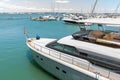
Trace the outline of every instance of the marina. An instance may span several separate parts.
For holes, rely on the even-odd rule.
[[[107,2],[103,0],[86,0],[82,1],[74,0],[75,1],[69,0],[47,0],[43,1],[37,0],[33,1],[25,0],[15,1],[17,0],[1,0],[0,3],[0,80],[119,80],[120,78],[120,12],[120,1],[116,0],[111,0]]]
[[[5,46],[1,45],[1,63],[4,65],[5,62],[9,62],[5,65],[10,65],[7,67],[2,67],[1,65],[1,69],[4,70],[6,69],[9,72],[1,74],[2,77],[0,77],[2,79],[7,79],[5,80],[12,79],[14,80],[19,78],[18,74],[21,75],[22,75],[23,79],[25,79],[32,78],[28,80],[37,80],[33,78],[35,77],[33,76],[38,76],[35,78],[41,79],[42,75],[41,77],[39,74],[46,76],[46,78],[42,78],[42,79],[57,80],[57,78],[47,72],[36,63],[33,58],[30,50],[25,47],[27,47],[25,43],[26,38],[25,37],[23,33],[23,29],[26,28],[26,31],[29,37],[34,37],[39,34],[40,38],[44,37],[45,38],[52,38],[59,39],[63,37],[67,36],[76,32],[80,30],[80,25],[72,24],[74,25],[69,24],[71,25],[66,24],[64,21],[50,21],[43,22],[35,21],[31,21],[29,17],[32,16],[37,17],[41,15],[42,14],[1,14],[0,16],[2,19],[5,15],[6,18],[10,16],[12,17],[12,16],[20,18],[26,18],[28,19],[12,20],[0,20],[1,22],[1,29],[2,33],[0,33],[1,35],[1,44],[5,43],[4,44],[4,45]],[[58,58],[60,57],[61,60],[67,62],[76,66],[84,68],[89,71],[95,72],[97,72],[92,70],[93,68],[93,67],[90,63],[83,60],[81,60],[85,62],[85,64],[82,63],[82,65],[78,65],[79,62],[76,62],[76,60],[80,60],[78,59],[80,58],[74,59],[70,56],[69,57],[71,58],[63,59],[65,58],[65,55],[63,55],[64,57],[63,57],[58,56],[62,54],[58,53],[58,55],[54,54],[54,56],[51,50],[50,51],[50,56],[53,56]],[[109,78],[107,77],[117,80],[116,78],[118,77],[119,79],[119,75],[116,75],[116,73],[112,73],[103,69],[100,69],[100,73],[105,73],[101,75],[104,75],[105,77],[104,79]],[[116,21],[111,24],[111,20],[107,19],[105,21],[100,23],[106,23],[107,22],[109,25],[113,25],[117,23]],[[84,20],[80,21],[83,23],[84,22],[94,23],[92,21],[96,21],[97,24],[99,21],[97,22],[97,21],[93,19],[94,20]],[[95,73],[92,75],[96,78],[100,77],[98,73]],[[12,77],[15,72],[17,73],[16,76],[18,77]],[[28,67],[30,67],[34,73],[31,73],[31,70],[30,71]],[[11,72],[12,69],[13,74],[9,75]],[[5,75],[10,76],[10,77],[4,77]],[[6,68],[10,67],[10,71]],[[66,74],[66,70],[62,72]],[[97,25],[94,25],[94,27],[97,27]],[[111,75],[115,75],[117,77],[115,77]],[[33,46],[37,44],[32,44]],[[42,47],[43,49],[41,50],[44,50],[44,47]],[[28,77],[25,75],[26,73],[28,76]],[[16,65],[16,68],[13,67]],[[103,79],[102,76],[100,79]],[[54,33],[53,35],[53,31],[54,29]],[[9,53],[9,56],[5,56],[8,55]],[[120,23],[116,24],[119,25],[119,24]],[[7,49],[7,51],[4,50]],[[56,25],[58,26],[53,26]],[[41,48],[37,49],[38,50]],[[24,76],[23,74],[24,71]],[[116,28],[118,28],[117,26]],[[59,32],[58,30],[59,28]],[[37,46],[36,48],[38,48]],[[17,60],[16,58],[17,56]],[[116,32],[116,29],[115,30]],[[8,47],[5,47],[6,46]],[[19,55],[16,55],[17,54]],[[24,65],[26,66],[23,66]],[[76,68],[77,70],[77,67]],[[32,74],[34,75],[31,75]],[[64,76],[63,77],[64,79]]]

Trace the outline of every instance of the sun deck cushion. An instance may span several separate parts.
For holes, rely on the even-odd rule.
[[[91,37],[100,38],[104,38],[102,37],[106,34],[105,33],[97,30],[94,30],[90,32],[88,36]]]
[[[120,35],[118,34],[116,34],[112,32],[108,34],[106,34],[103,38],[103,39],[110,40],[120,40]]]
[[[114,36],[113,39],[120,40],[120,36]]]

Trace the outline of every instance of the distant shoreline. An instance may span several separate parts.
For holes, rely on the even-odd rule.
[[[0,14],[59,14],[57,13],[61,14],[65,14],[68,13],[69,14],[71,12],[0,12]],[[114,14],[112,13],[92,13],[95,14]],[[92,14],[90,13],[77,13],[80,14]],[[113,13],[116,14],[120,14],[120,13]],[[72,11],[71,13],[73,13]]]

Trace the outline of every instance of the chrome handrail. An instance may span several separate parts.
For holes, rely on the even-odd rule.
[[[44,52],[45,53],[51,56],[53,56],[61,60],[63,60],[77,66],[87,70],[94,73],[95,75],[96,73],[96,78],[99,78],[100,75],[110,79],[113,80],[119,80],[120,78],[120,74],[115,73],[106,69],[93,65],[89,62],[88,63],[84,60],[79,58],[76,58],[70,55],[62,53],[63,52],[59,52],[55,50],[45,47],[42,46],[38,44],[31,42],[30,45],[32,47],[38,51]],[[46,51],[47,50],[49,51]]]

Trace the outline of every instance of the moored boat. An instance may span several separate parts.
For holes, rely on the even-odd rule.
[[[117,41],[115,40],[110,40],[106,38],[107,39],[100,38],[110,33],[107,33],[105,35],[105,31],[104,33],[100,31],[100,32],[96,30],[90,30],[80,29],[84,31],[82,31],[63,38],[58,40],[54,39],[44,38],[28,38],[26,43],[32,52],[33,56],[33,57],[38,64],[44,69],[50,73],[55,76],[59,79],[64,80],[82,80],[80,79],[87,80],[97,80],[95,79],[102,80],[119,80],[120,76],[120,48],[119,43],[120,45],[119,39],[120,38],[116,37]],[[115,33],[115,35],[119,36],[119,33]],[[87,35],[89,34],[90,36]]]

